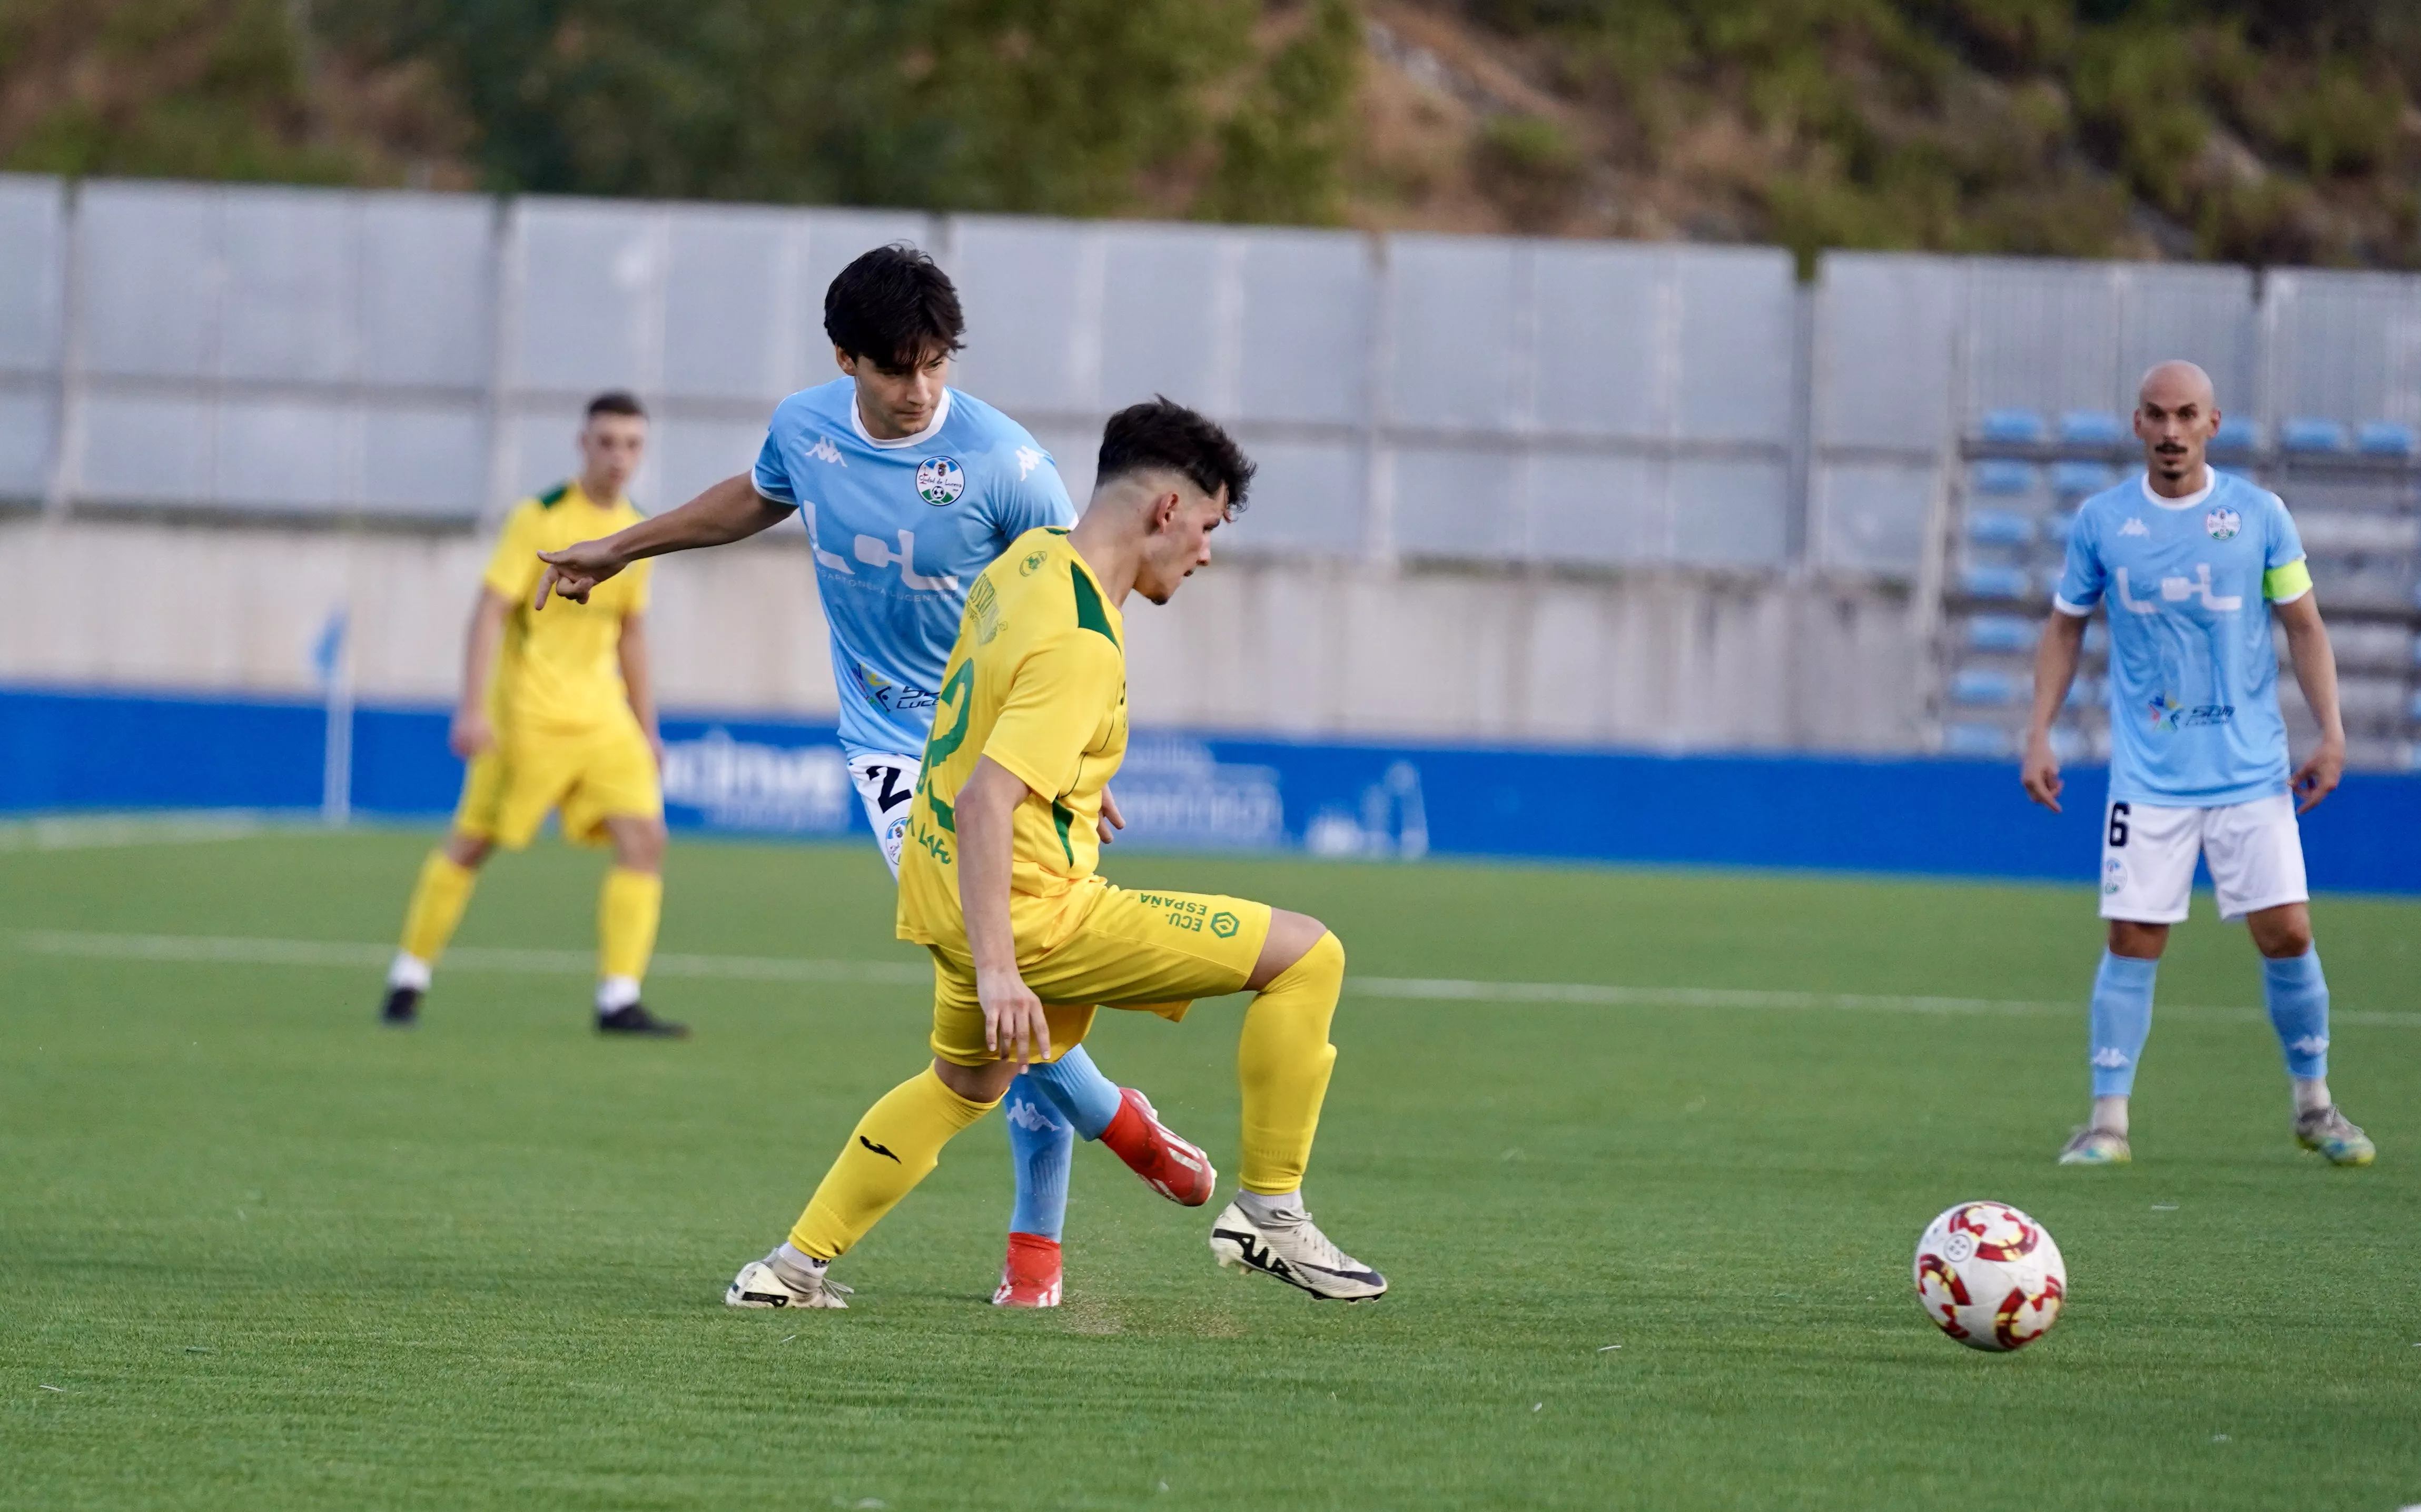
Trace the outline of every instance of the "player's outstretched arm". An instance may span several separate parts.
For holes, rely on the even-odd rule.
[[[1011,925],[1012,831],[1015,811],[1029,790],[1023,780],[988,756],[980,758],[955,801],[961,907],[986,1023],[988,1048],[1004,1058],[1023,1062],[1047,1059],[1051,1053],[1048,1021],[1039,999],[1022,980]]]
[[[2021,772],[2022,786],[2030,799],[2056,813],[2062,811],[2058,800],[2064,785],[2051,738],[2052,727],[2066,700],[2079,665],[2086,618],[2055,608],[2051,614],[2038,641],[2034,678],[2034,700]]]
[[[2297,798],[2297,813],[2306,812],[2326,798],[2340,783],[2346,760],[2346,747],[2333,648],[2313,592],[2306,591],[2298,599],[2273,606],[2275,617],[2285,631],[2290,661],[2300,688],[2321,734],[2320,742],[2292,776],[2291,785]]]
[[[534,608],[542,610],[551,593],[583,603],[594,587],[634,561],[679,551],[726,544],[758,534],[791,515],[793,507],[768,500],[757,492],[748,474],[742,474],[719,482],[681,507],[600,539],[580,542],[557,552],[538,553],[548,566],[536,590]]]

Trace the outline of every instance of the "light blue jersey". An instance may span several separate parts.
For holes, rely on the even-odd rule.
[[[2286,729],[2278,708],[2270,600],[2292,600],[2310,588],[2298,533],[2280,498],[2241,479],[2214,472],[2207,491],[2181,501],[2154,496],[2141,474],[2085,500],[2071,531],[2055,607],[2081,617],[2107,597],[2110,649],[2109,709],[2113,751],[2110,796],[2115,801],[2175,807],[2220,807],[2287,791],[2289,765]]]
[[[933,422],[915,436],[881,442],[867,434],[856,412],[852,381],[845,378],[791,395],[776,408],[751,478],[759,495],[801,509],[809,534],[840,700],[839,735],[851,756],[872,753],[915,756],[923,750],[969,585],[1017,537],[1037,526],[1071,526],[1075,511],[1051,456],[1015,421],[961,391],[947,390]]]

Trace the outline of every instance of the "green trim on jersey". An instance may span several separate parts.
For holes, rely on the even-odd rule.
[[[570,481],[567,480],[551,490],[537,495],[537,501],[543,508],[550,508],[561,502],[567,496],[572,485]]]
[[[1104,636],[1117,647],[1119,644],[1100,594],[1083,567],[1071,562],[1071,577],[1074,590],[1076,621],[1079,628],[1095,631]]]
[[[1052,812],[1057,834],[1070,865],[1074,862],[1070,834],[1074,816],[1061,802],[1054,800],[1052,804]]]

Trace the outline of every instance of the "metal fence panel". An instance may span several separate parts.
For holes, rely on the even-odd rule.
[[[1411,557],[1453,559],[1510,559],[1523,554],[1523,533],[1520,508],[1523,458],[1513,451],[1437,444],[1407,444],[1397,449],[1394,459],[1395,541],[1398,551]]]
[[[381,384],[480,389],[490,383],[495,365],[495,203],[479,196],[380,192],[361,196],[359,203],[359,369],[365,382]]]
[[[1678,320],[1673,326],[1674,422],[1677,435],[1698,440],[1788,444],[1794,406],[1795,281],[1790,255],[1775,249],[1749,250],[1694,248],[1679,258],[1674,273]]]
[[[286,511],[335,509],[350,506],[359,493],[362,417],[357,408],[339,402],[286,399],[229,398],[216,406],[209,499],[218,505],[242,504]]]
[[[1221,532],[1215,545],[1226,549],[1232,529],[1232,549],[1260,554],[1287,552],[1332,555],[1357,555],[1363,548],[1365,508],[1368,489],[1367,452],[1359,443],[1276,440],[1254,444],[1249,450],[1258,467],[1246,512],[1238,524]]]
[[[1237,416],[1241,420],[1359,427],[1367,417],[1374,287],[1368,242],[1359,236],[1330,232],[1255,230],[1232,233],[1242,241],[1242,309],[1241,319]]]
[[[1671,307],[1673,250],[1651,247],[1555,243],[1535,249],[1537,357],[1533,411],[1541,429],[1552,433],[1633,438],[1661,438],[1672,426],[1663,380],[1673,346],[1665,314]]]
[[[1921,459],[1914,461],[1830,462],[1816,469],[1813,481],[1815,512],[1822,522],[1821,561],[1831,568],[1897,576],[1913,576],[1922,559],[1927,527],[1939,486],[1941,463]]]
[[[296,383],[329,382],[351,379],[357,371],[357,197],[334,191],[245,186],[220,190],[222,267],[216,377]]]
[[[652,392],[660,387],[663,299],[667,218],[660,208],[580,200],[523,200],[515,206],[508,276],[513,284],[516,315],[510,356],[513,387],[585,395],[614,386]]]
[[[61,358],[66,227],[64,185],[55,179],[0,174],[0,371],[45,375],[55,369]]]
[[[82,329],[83,366],[93,374],[201,379],[215,370],[222,263],[218,190],[192,185],[99,183],[85,186],[79,197],[76,252],[81,265],[76,315]]]
[[[1172,226],[1123,226],[1104,229],[1098,397],[1103,409],[1114,410],[1161,394],[1216,415],[1232,415],[1236,407],[1236,335],[1241,299],[1240,248],[1214,230]]]
[[[2156,363],[2176,358],[2195,362],[2211,375],[2222,412],[2254,414],[2258,401],[2256,355],[2257,333],[2254,278],[2250,271],[2234,267],[2121,266],[2109,270],[2120,291],[2122,320],[2116,335],[2116,388],[2104,404],[2111,413],[2123,414],[2133,410],[2142,373]]]
[[[48,491],[54,457],[54,438],[57,429],[55,397],[49,393],[0,391],[0,500],[23,504],[42,499]]]
[[[1745,569],[1773,569],[1786,565],[1788,545],[1787,465],[1779,461],[1727,459],[1681,459],[1671,463],[1671,555],[1675,561],[1700,566]]]
[[[2272,417],[2275,419],[2314,418],[2354,424],[2375,418],[2421,425],[2421,291],[2410,276],[2385,273],[2299,271],[2272,273],[2267,288],[2273,322]]]
[[[371,408],[362,423],[362,475],[356,504],[367,511],[384,514],[476,518],[481,511],[488,485],[486,449],[488,428],[486,415],[474,406],[394,406]]]
[[[960,384],[1011,413],[1025,412],[1062,414],[1089,411],[1097,405],[1101,274],[1104,241],[1099,229],[1064,222],[974,216],[959,222],[948,267],[961,293],[969,329]]]
[[[1527,298],[1516,284],[1527,281],[1519,243],[1494,239],[1405,235],[1389,238],[1388,317],[1392,335],[1388,377],[1389,417],[1399,425],[1506,432],[1522,426],[1526,416]]]
[[[84,496],[105,503],[201,506],[212,498],[212,424],[210,405],[196,398],[101,394],[86,399],[75,465]]]
[[[1640,455],[1601,454],[1568,456],[1533,454],[1527,473],[1529,513],[1528,557],[1554,567],[1598,567],[1647,564],[1665,560],[1670,548],[1669,461]]]
[[[762,210],[684,207],[668,211],[668,269],[664,281],[663,390],[675,396],[771,402],[786,393],[785,379],[798,366],[793,242],[805,231],[799,217]]]
[[[762,420],[717,419],[683,415],[666,417],[652,426],[648,476],[633,482],[646,487],[644,508],[655,513],[683,504],[711,485],[750,470],[760,448],[767,428]]]
[[[2120,328],[2119,291],[2108,265],[1985,257],[1970,265],[1969,421],[1995,409],[2021,408],[2054,413],[2076,410],[2107,411],[2119,387],[2116,335]]]
[[[1965,273],[1960,260],[1925,255],[1834,253],[1820,260],[1817,284],[1812,408],[1814,438],[1818,445],[1933,452],[1947,444],[1953,433],[1953,407],[1958,398],[1954,360],[1962,310]]]

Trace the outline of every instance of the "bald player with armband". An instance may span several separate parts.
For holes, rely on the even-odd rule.
[[[2132,425],[2145,448],[2146,471],[2084,501],[2070,532],[2065,570],[2038,652],[2032,716],[2021,777],[2029,798],[2057,812],[2063,785],[2050,733],[2076,672],[2086,619],[2105,607],[2109,625],[2110,795],[2103,819],[2101,913],[2109,929],[2089,1007],[2092,1112],[2058,1156],[2062,1165],[2110,1165],[2131,1161],[2130,1096],[2150,1026],[2154,985],[2171,926],[2187,918],[2197,858],[2208,863],[2223,920],[2244,920],[2262,962],[2265,999],[2290,1083],[2295,1141],[2337,1165],[2368,1165],[2374,1144],[2335,1106],[2328,1084],[2329,991],[2314,942],[2298,819],[2339,785],[2346,755],[2333,654],[2294,522],[2277,495],[2208,466],[2205,453],[2222,420],[2210,377],[2190,362],[2158,364],[2144,376]],[[2296,678],[2321,735],[2316,750],[2293,770],[2278,698],[2273,624],[2282,629]]]

